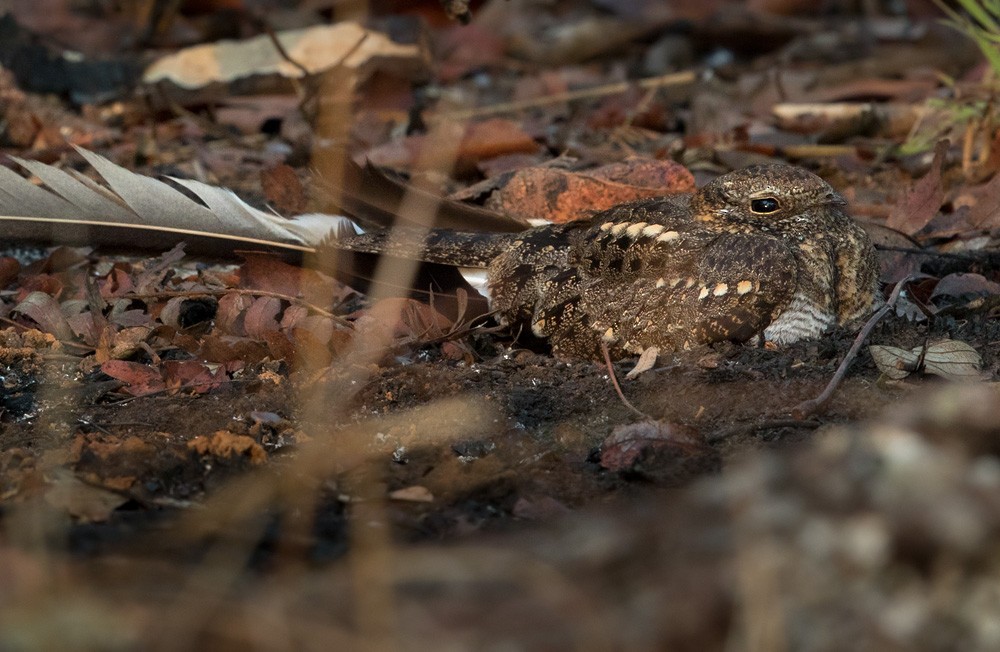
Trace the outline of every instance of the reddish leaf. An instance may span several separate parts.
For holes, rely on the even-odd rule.
[[[64,284],[55,276],[47,274],[35,274],[25,278],[18,289],[18,298],[22,299],[35,291],[42,292],[53,297],[57,297],[61,295],[63,290]]]
[[[235,360],[251,363],[260,362],[269,356],[270,352],[266,344],[248,338],[240,337],[207,335],[199,341],[200,345],[196,354],[204,360],[226,364]]]
[[[122,269],[116,266],[99,285],[101,298],[108,299],[121,296],[135,291],[135,286],[129,273]]]
[[[277,332],[279,328],[277,317],[281,310],[281,300],[273,297],[258,297],[246,311],[244,317],[244,327],[248,336],[255,338],[262,338],[269,333]]]
[[[253,253],[240,253],[245,260],[240,269],[240,287],[244,288],[276,293],[293,297],[298,296],[301,291],[303,271],[301,267],[288,264],[276,256],[267,254]]]
[[[277,212],[290,216],[302,213],[305,209],[307,201],[305,190],[294,169],[285,164],[280,164],[262,170],[260,174],[262,188],[265,196]]]
[[[706,446],[697,431],[692,428],[678,424],[648,421],[617,427],[601,444],[600,466],[613,471],[630,471],[644,455],[663,449],[672,449],[680,458],[701,452]]]
[[[110,360],[101,364],[100,368],[102,372],[109,376],[125,383],[124,391],[135,396],[140,396],[164,390],[165,386],[160,371],[150,366],[138,363],[120,360]]]
[[[440,39],[441,59],[438,64],[438,77],[443,81],[453,81],[464,75],[473,69],[499,64],[504,56],[505,46],[504,39],[484,25],[469,24],[465,26],[457,27],[444,31]]]
[[[520,170],[512,175],[503,186],[495,191],[486,202],[487,208],[526,219],[546,219],[558,223],[587,218],[596,212],[621,203],[642,198],[690,192],[694,190],[695,184],[691,173],[678,164],[670,162],[642,163],[637,162],[612,166],[594,173],[572,173],[553,168],[537,167]],[[638,183],[627,178],[630,173],[636,174]]]
[[[659,189],[665,194],[695,192],[695,180],[690,171],[680,164],[673,161],[635,157],[620,162],[608,164],[586,172],[584,176],[645,188]]]
[[[191,360],[183,361],[170,360],[163,363],[163,370],[166,387],[170,389],[180,389],[189,390],[199,394],[203,394],[220,387],[228,380],[222,370],[213,371],[203,362]]]
[[[220,298],[216,315],[216,327],[222,334],[241,336],[246,335],[244,328],[244,315],[246,310],[253,302],[253,297],[237,292],[232,292]]]
[[[930,170],[914,184],[910,188],[893,209],[887,220],[887,226],[912,236],[925,227],[938,212],[944,200],[944,192],[941,180],[941,171],[944,158],[948,145],[947,141],[940,141],[936,147]]]
[[[269,357],[275,360],[280,360],[293,361],[295,358],[295,346],[288,334],[275,330],[263,333],[261,337],[267,344],[269,352]]]

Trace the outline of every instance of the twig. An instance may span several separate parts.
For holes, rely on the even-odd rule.
[[[785,428],[814,429],[820,426],[820,422],[813,420],[781,419],[764,419],[764,420],[747,423],[706,435],[705,442],[710,444],[723,441],[742,434],[748,434],[762,430]]]
[[[533,108],[572,101],[625,93],[634,86],[649,89],[693,83],[697,78],[697,71],[690,70],[629,82],[621,82],[523,100],[476,108],[441,113],[434,116],[434,118],[448,121],[469,119],[506,113],[511,113]]]
[[[653,420],[651,417],[637,408],[625,397],[619,384],[617,378],[610,356],[607,343],[601,340],[601,348],[611,381],[618,396],[624,405],[635,413],[649,420]]]
[[[846,374],[847,370],[856,357],[861,347],[876,324],[894,308],[902,291],[914,277],[908,276],[897,283],[889,299],[877,312],[872,315],[858,334],[854,342],[835,373],[821,394],[815,398],[804,401],[800,403],[792,409],[791,413],[794,419],[802,419],[823,409],[829,401]]]

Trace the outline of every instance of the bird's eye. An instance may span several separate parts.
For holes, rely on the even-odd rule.
[[[752,212],[760,214],[767,214],[775,212],[780,208],[779,203],[774,197],[764,197],[766,198],[755,199],[751,200],[750,208]]]

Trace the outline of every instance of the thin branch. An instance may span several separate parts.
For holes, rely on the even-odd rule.
[[[649,420],[653,420],[651,417],[637,408],[625,397],[619,384],[617,378],[606,342],[601,340],[601,348],[611,381],[618,396],[625,406],[635,413]]]
[[[889,299],[877,312],[872,315],[858,334],[852,346],[822,393],[817,398],[807,400],[800,403],[792,409],[791,414],[796,419],[802,419],[823,409],[829,401],[843,380],[849,367],[857,356],[861,347],[876,324],[894,308],[902,291],[914,277],[908,276],[897,283]]]
[[[636,86],[645,89],[650,89],[694,83],[697,78],[697,71],[689,70],[635,81],[615,83],[539,97],[482,107],[441,113],[434,115],[435,119],[451,121],[518,112],[523,110],[567,102],[621,94]]]

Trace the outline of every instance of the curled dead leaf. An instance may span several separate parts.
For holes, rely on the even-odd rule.
[[[641,374],[653,368],[657,360],[659,353],[659,348],[654,346],[646,349],[641,353],[639,359],[634,367],[626,374],[625,378],[630,380],[635,378]]]
[[[877,367],[883,375],[894,380],[902,380],[914,372],[935,375],[952,381],[971,380],[982,380],[982,360],[980,354],[969,344],[956,340],[946,339],[923,347],[916,347],[910,350],[880,345],[871,345],[869,350]]]
[[[72,330],[62,312],[59,304],[51,295],[38,291],[34,291],[29,294],[13,308],[13,312],[19,313],[31,319],[44,331],[52,334],[61,340],[70,340],[73,336]]]

